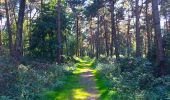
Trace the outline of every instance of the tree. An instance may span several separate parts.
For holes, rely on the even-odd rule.
[[[16,49],[15,53],[15,57],[18,62],[20,59],[23,55],[23,49],[22,38],[23,26],[24,18],[24,14],[26,2],[26,0],[20,0],[19,5],[19,11],[17,23],[16,36],[16,47],[15,51]]]
[[[2,54],[2,16],[4,15],[0,14],[0,54]]]
[[[100,25],[100,16],[101,15],[97,14],[97,26],[96,37],[95,41],[96,39],[95,44],[96,42],[96,58],[98,59],[100,55],[99,50],[99,39]]]
[[[61,0],[58,0],[57,5],[57,61],[60,65],[61,64],[62,56],[61,58],[62,54],[62,42],[61,29],[61,4],[60,6]]]
[[[136,57],[141,57],[141,42],[140,33],[140,29],[139,24],[140,26],[139,18],[140,20],[139,13],[139,0],[136,0],[135,2],[136,8],[135,12],[136,20]]]
[[[107,24],[105,19],[106,15],[105,12],[106,14],[105,9],[104,7],[103,12],[104,14],[103,19],[104,33],[104,37],[105,41],[106,51],[107,57],[109,57],[109,48],[108,41],[109,43],[108,37],[108,33]]]
[[[158,1],[160,0],[152,0],[152,9],[153,17],[154,29],[156,40],[156,61],[158,65],[159,65],[163,62],[164,58],[163,52],[162,39],[161,31],[160,26],[160,18],[158,8]],[[164,67],[162,66],[160,66],[160,67]]]
[[[150,18],[149,13],[148,9],[149,10],[148,4],[149,6],[149,2],[150,1],[146,0],[146,9],[145,13],[146,23],[146,28],[147,36],[147,40],[148,44],[147,42],[148,47],[146,48],[148,48],[147,52],[148,51],[147,55],[149,55],[151,52],[151,36],[150,27],[150,23],[149,16]]]
[[[118,48],[119,48],[117,37],[116,32],[115,20],[115,16],[114,12],[115,8],[115,1],[111,1],[111,6],[110,4],[111,10],[111,34],[112,32],[111,36],[112,34],[111,39],[111,47],[110,45],[111,58],[113,55],[113,42],[115,47],[115,53],[117,61],[119,58],[119,52]]]
[[[10,57],[12,60],[13,56],[13,46],[12,37],[12,33],[10,21],[9,12],[8,2],[9,1],[5,0],[5,8],[7,21],[7,31],[9,39],[9,47]]]
[[[129,17],[131,17],[129,13],[129,9],[128,11],[128,17],[127,30],[127,41],[126,46],[127,44],[127,56],[130,57],[131,51],[131,41],[130,28],[131,18]]]

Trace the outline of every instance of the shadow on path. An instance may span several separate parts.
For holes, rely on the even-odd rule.
[[[99,95],[98,94],[98,90],[96,88],[96,84],[92,71],[93,73],[93,70],[89,68],[81,67],[83,68],[77,68],[77,69],[73,75],[68,76],[65,84],[63,88],[59,89],[58,89],[55,91],[49,91],[44,94],[46,95],[44,99],[47,100],[98,100]]]

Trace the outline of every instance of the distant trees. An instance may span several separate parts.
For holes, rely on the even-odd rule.
[[[169,15],[169,7],[166,5],[170,2],[168,0],[162,1],[160,3],[161,8],[159,12],[158,5],[158,0],[142,0],[127,0],[123,1],[117,0],[88,0],[68,0],[64,1],[60,0],[48,0],[45,2],[42,0],[21,0],[13,1],[5,0],[3,5],[5,10],[6,20],[5,31],[3,29],[1,33],[6,32],[8,36],[5,36],[5,34],[0,34],[0,46],[8,44],[9,52],[11,58],[15,58],[18,62],[23,55],[40,56],[52,57],[54,59],[59,63],[61,63],[63,58],[67,58],[68,55],[72,55],[81,56],[87,55],[98,58],[103,57],[116,57],[116,59],[119,59],[121,55],[127,57],[147,57],[152,60],[156,60],[158,64],[164,59],[164,50],[166,54],[170,54],[168,46],[170,20]],[[164,19],[164,26],[160,27],[160,19]],[[158,15],[160,14],[164,17]],[[153,28],[155,30],[152,32]]]

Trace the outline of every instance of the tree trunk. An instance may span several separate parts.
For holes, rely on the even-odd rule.
[[[99,56],[99,30],[100,24],[99,26],[100,20],[100,15],[98,13],[97,18],[98,18],[97,21],[97,26],[96,39],[96,57],[98,60]]]
[[[108,38],[108,31],[106,22],[105,17],[106,16],[105,12],[105,8],[103,8],[103,14],[104,12],[103,20],[104,34],[104,38],[105,42],[106,50],[107,57],[109,57],[109,51]]]
[[[106,48],[107,58],[109,55],[109,50],[108,39],[107,26],[105,20],[104,21],[104,35]]]
[[[135,1],[136,9],[135,13],[136,17],[136,57],[141,57],[141,43],[140,32],[140,28],[139,25],[140,27],[139,18],[140,18],[139,15],[139,0],[137,0]]]
[[[58,0],[57,5],[58,5],[57,14],[57,60],[58,64],[61,64],[62,56],[62,41],[61,28],[61,4],[60,6],[61,0]]]
[[[79,41],[80,45],[79,43],[80,50],[80,54],[79,52],[81,58],[83,55],[83,37],[81,31],[80,33],[81,28],[79,26],[79,31],[80,39]]]
[[[9,40],[9,46],[10,58],[13,58],[13,46],[12,37],[12,33],[11,29],[10,20],[9,21],[10,17],[9,19],[9,13],[8,2],[9,1],[5,0],[5,8],[7,21],[7,29]]]
[[[160,18],[158,8],[158,0],[152,0],[152,8],[153,18],[154,28],[156,40],[156,61],[158,65],[160,65],[164,59],[163,53],[162,38],[160,24]],[[161,65],[160,67],[162,67]]]
[[[147,36],[147,40],[148,44],[147,42],[147,47],[148,51],[147,49],[147,54],[148,56],[151,52],[151,37],[150,26],[149,22],[150,24],[149,20],[150,22],[148,12],[148,5],[149,1],[147,0],[146,1],[146,14],[145,12],[146,20],[146,26]]]
[[[165,22],[166,32],[168,33],[169,32],[168,19],[166,14],[165,17]]]
[[[27,0],[21,0],[20,2],[18,19],[17,23],[16,38],[16,50],[15,54],[16,52],[15,56],[17,61],[21,60],[20,59],[23,55],[23,51],[22,36],[23,28],[24,16],[26,1]]]
[[[2,19],[1,17],[1,21],[0,24],[1,22],[0,27],[1,25],[0,30],[0,56],[2,53]]]
[[[29,33],[28,36],[30,41],[31,39],[31,33],[32,35],[31,31],[32,32],[31,28],[32,24],[32,19],[31,12],[32,14],[31,6],[29,4],[30,9],[29,16]]]
[[[113,42],[115,47],[115,53],[117,61],[119,58],[119,50],[118,49],[119,47],[117,38],[116,33],[115,19],[114,16],[115,18],[114,9],[114,3],[115,5],[114,1],[111,1],[111,20],[112,26],[111,26],[112,28],[112,32],[111,36],[112,34],[111,40],[111,44],[110,48],[111,54],[111,58],[113,55]]]
[[[79,51],[79,18],[77,13],[76,20],[76,34],[77,32],[76,39],[77,45],[76,52],[76,56],[80,57],[78,56],[80,56]]]
[[[127,35],[127,44],[126,42],[127,48],[127,56],[129,59],[131,52],[131,45],[130,47],[131,43],[130,32],[130,25],[131,21],[130,16],[129,14],[128,16],[128,22]],[[129,13],[129,12],[128,10],[128,15]]]
[[[92,18],[90,18],[90,28],[89,26],[90,32],[89,30],[90,34],[91,37],[90,38],[90,57],[94,56],[93,55],[93,35],[92,30],[93,32],[92,27]]]

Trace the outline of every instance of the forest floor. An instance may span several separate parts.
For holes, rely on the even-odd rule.
[[[92,66],[88,63],[85,62],[81,63],[76,63],[79,64],[79,68],[78,66],[74,72],[73,70],[73,74],[67,76],[66,81],[66,82],[63,88],[59,89],[58,89],[55,91],[50,91],[46,92],[46,97],[47,95],[48,100],[98,100],[99,96],[99,92],[96,85],[95,76],[94,74],[95,70],[89,67]]]

